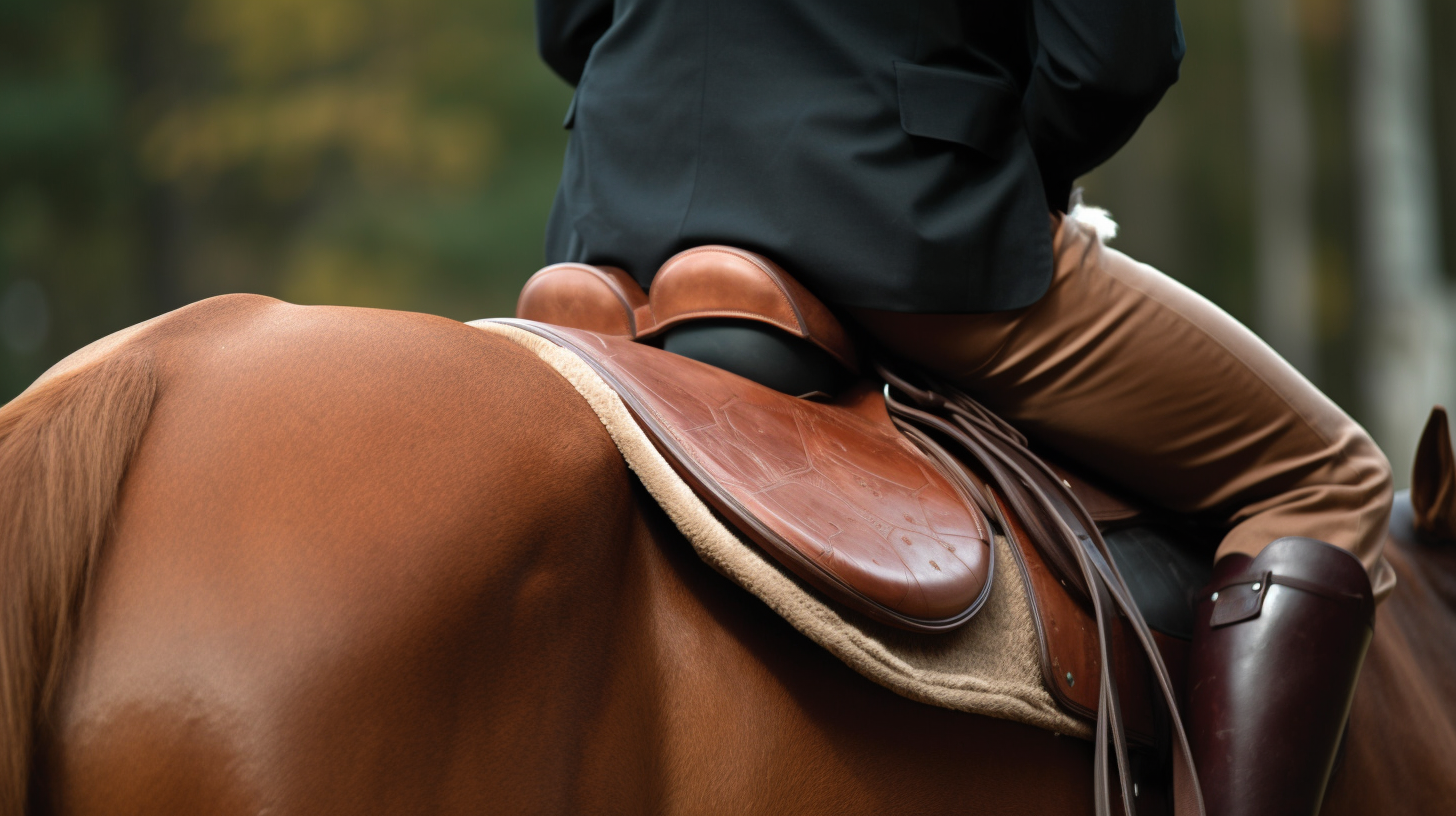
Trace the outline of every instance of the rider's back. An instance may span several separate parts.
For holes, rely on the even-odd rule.
[[[620,264],[646,285],[659,265],[679,249],[721,242],[766,253],[830,303],[911,311],[979,311],[1023,307],[1041,295],[1052,275],[1047,210],[1063,206],[1071,182],[1120,147],[1175,78],[1183,44],[1171,4],[1164,0],[898,3],[866,0],[617,0],[543,0],[537,4],[542,53],[558,72],[579,86],[566,122],[573,131],[547,241],[548,260]]]

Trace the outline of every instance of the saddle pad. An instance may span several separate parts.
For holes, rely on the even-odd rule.
[[[712,366],[622,338],[528,321],[511,323],[564,347],[585,360],[618,394],[672,465],[714,508],[791,571],[832,598],[886,623],[920,631],[944,631],[969,621],[985,599],[993,564],[988,523],[969,497],[891,423],[882,397],[868,381],[831,404],[794,398]]]
[[[613,389],[584,359],[542,337],[502,321],[477,321],[469,324],[510,340],[530,350],[569,381],[594,410],[634,473],[699,555],[711,567],[753,594],[798,630],[861,675],[909,699],[949,709],[999,718],[1085,739],[1092,738],[1091,725],[1060,708],[1044,684],[1036,628],[1026,590],[1007,541],[996,536],[995,557],[1004,568],[993,572],[983,605],[971,623],[943,634],[922,634],[887,625],[850,609],[831,605],[725,525],[664,458]]]

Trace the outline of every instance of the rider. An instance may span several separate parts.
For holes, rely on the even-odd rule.
[[[573,131],[547,235],[547,260],[620,265],[647,288],[660,263],[686,247],[720,242],[763,253],[898,354],[947,377],[1048,447],[1137,495],[1177,512],[1216,518],[1226,527],[1209,590],[1199,603],[1187,698],[1195,760],[1212,815],[1315,813],[1323,795],[1369,633],[1372,599],[1388,595],[1395,577],[1380,555],[1392,497],[1389,463],[1364,430],[1244,326],[1175,280],[1104,245],[1093,228],[1065,214],[1073,182],[1121,148],[1176,78],[1185,46],[1173,0],[1025,0],[972,4],[953,0],[536,0],[540,50],[548,65],[577,88],[564,124]]]

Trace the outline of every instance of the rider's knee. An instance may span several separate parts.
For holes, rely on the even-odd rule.
[[[1369,507],[1383,508],[1387,513],[1393,499],[1394,489],[1393,469],[1386,455],[1364,429],[1356,426],[1351,438],[1344,447],[1344,458],[1357,473],[1357,483]]]
[[[1387,535],[1394,494],[1393,470],[1386,455],[1364,429],[1351,422],[1353,428],[1343,441],[1340,452],[1342,463],[1342,511],[1354,528],[1348,541],[1332,542],[1351,550],[1371,570],[1378,562]]]

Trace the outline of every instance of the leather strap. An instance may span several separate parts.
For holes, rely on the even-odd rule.
[[[1114,563],[1094,521],[1079,500],[1043,461],[1027,448],[1025,438],[969,396],[952,387],[932,380],[930,389],[920,389],[881,365],[876,368],[889,385],[885,391],[887,407],[902,429],[915,425],[942,435],[966,450],[985,470],[1025,524],[1034,527],[1048,561],[1063,570],[1071,588],[1077,589],[1092,602],[1100,645],[1100,688],[1094,761],[1094,802],[1097,816],[1112,815],[1111,768],[1115,764],[1125,813],[1135,813],[1125,730],[1112,664],[1112,619],[1119,611],[1129,622],[1150,662],[1168,710],[1175,737],[1173,743],[1174,809],[1177,816],[1203,816],[1205,810],[1188,740],[1178,709],[1172,681],[1151,634]],[[889,386],[909,396],[920,408],[912,407],[893,398]],[[985,501],[996,508],[994,516],[1004,529],[1009,527],[997,501]],[[908,434],[921,445],[925,433]],[[922,408],[944,413],[944,418]]]
[[[1357,593],[1344,593],[1317,582],[1278,573],[1248,571],[1217,582],[1218,586],[1210,587],[1218,593],[1232,587],[1248,584],[1274,584],[1286,586],[1337,601],[1364,602],[1364,596]]]
[[[1246,569],[1216,582],[1210,597],[1213,607],[1209,620],[1210,627],[1216,628],[1253,619],[1260,615],[1270,586],[1277,584],[1308,593],[1336,602],[1366,604],[1366,596],[1358,593],[1343,593],[1333,587],[1316,581],[1266,570],[1252,571]]]

